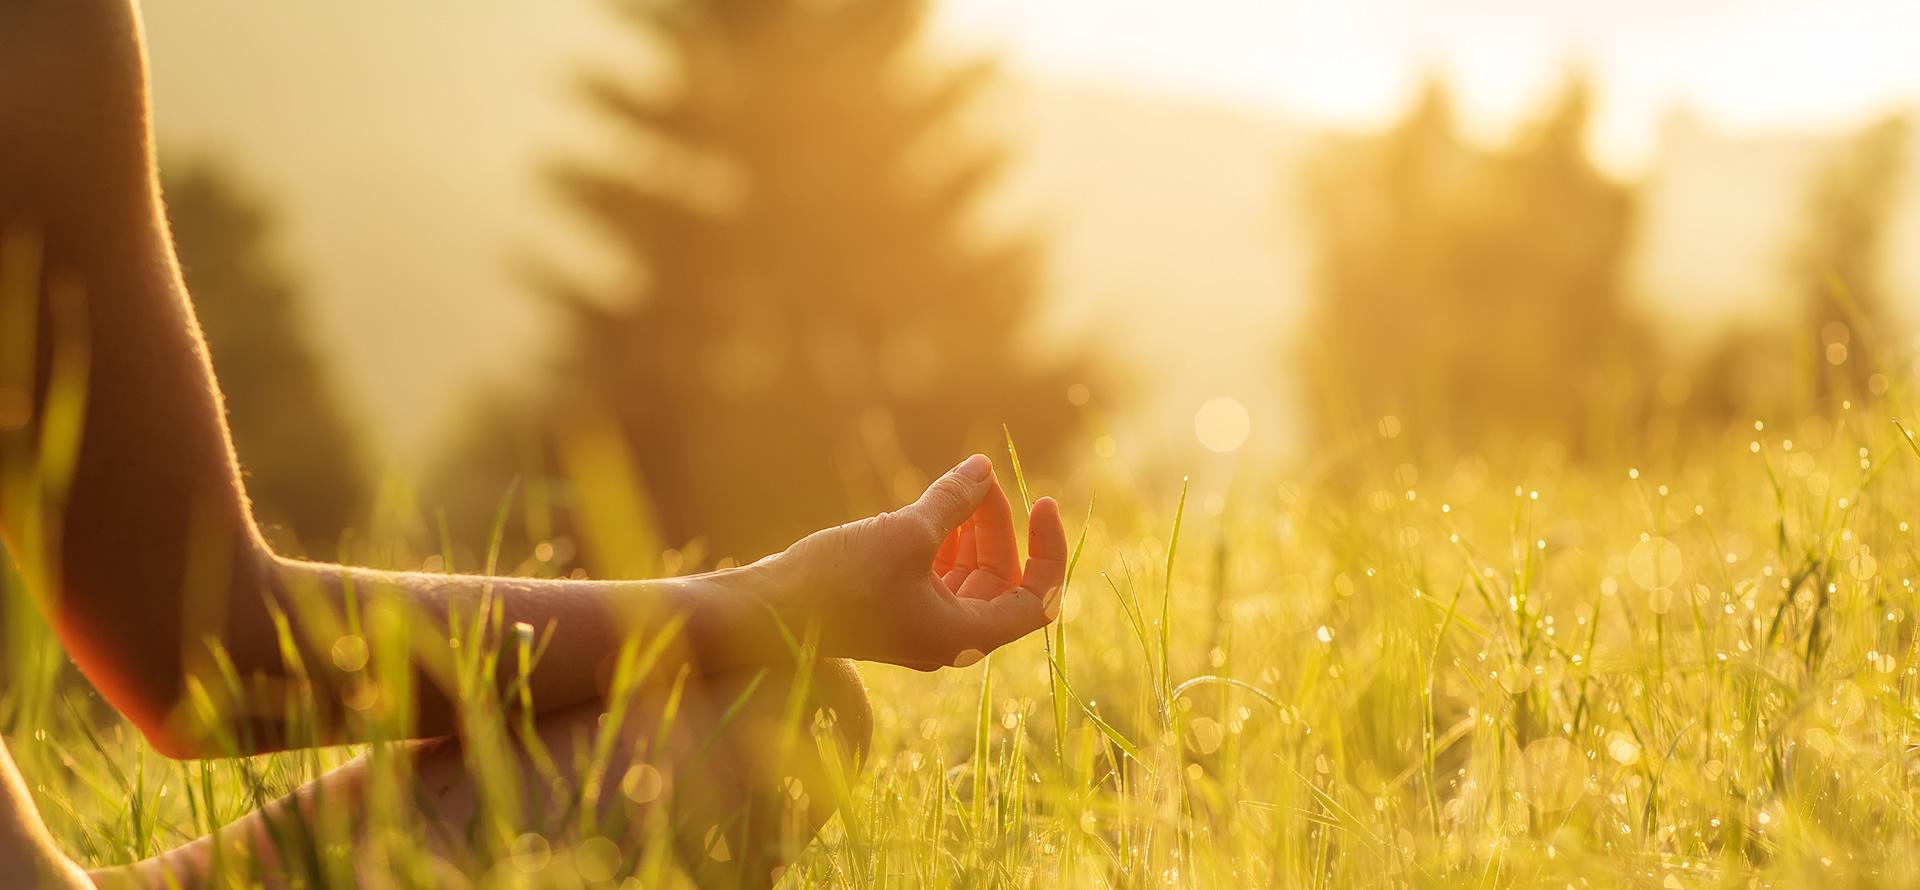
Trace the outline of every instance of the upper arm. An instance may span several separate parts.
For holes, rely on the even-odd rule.
[[[173,708],[207,639],[226,639],[229,624],[249,608],[242,593],[258,586],[263,551],[242,491],[204,344],[178,275],[155,188],[143,58],[134,16],[126,0],[26,0],[0,5],[0,99],[0,366],[0,529],[69,653],[109,699],[151,734]]]

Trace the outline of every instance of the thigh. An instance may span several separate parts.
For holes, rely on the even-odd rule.
[[[426,807],[439,821],[436,844],[455,853],[486,848],[509,835],[535,847],[533,859],[589,856],[588,868],[599,870],[611,851],[618,851],[613,872],[658,876],[674,859],[704,886],[760,886],[803,849],[848,796],[851,777],[869,741],[872,715],[862,682],[850,662],[830,659],[804,672],[788,667],[733,670],[634,696],[623,709],[597,706],[551,716],[537,725],[536,742],[484,757],[450,740],[427,743],[416,753],[416,774]],[[500,816],[508,812],[521,814],[511,827]]]
[[[134,866],[95,873],[100,885],[165,886],[170,878],[191,886],[237,866],[254,868],[267,881],[374,886],[393,881],[430,885],[496,868],[524,873],[562,867],[586,878],[634,873],[663,875],[675,858],[703,884],[760,885],[804,845],[846,794],[847,778],[868,740],[871,716],[864,689],[850,663],[827,660],[804,672],[788,667],[727,672],[640,691],[625,701],[544,715],[531,726],[470,743],[438,739],[369,753],[206,837]]]

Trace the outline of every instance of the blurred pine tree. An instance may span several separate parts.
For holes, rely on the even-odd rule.
[[[1792,270],[1803,293],[1799,336],[1811,341],[1815,367],[1829,370],[1813,396],[1828,404],[1886,389],[1885,381],[1909,352],[1889,298],[1886,262],[1889,229],[1899,200],[1911,126],[1905,114],[1895,114],[1873,122],[1849,137],[1818,176],[1807,199],[1805,233],[1791,256]],[[1876,374],[1884,375],[1877,387],[1870,379]]]
[[[1389,416],[1424,449],[1481,449],[1496,443],[1551,440],[1577,452],[1590,450],[1642,414],[1655,346],[1643,322],[1626,305],[1623,278],[1632,232],[1633,194],[1594,168],[1585,145],[1591,98],[1577,80],[1507,147],[1480,149],[1459,137],[1448,90],[1436,81],[1400,122],[1384,133],[1336,142],[1307,172],[1302,207],[1315,252],[1315,297],[1297,355],[1309,393],[1310,418],[1322,442],[1378,426]]]
[[[268,536],[278,547],[332,555],[339,535],[356,521],[365,504],[369,482],[360,443],[314,349],[301,303],[304,295],[275,249],[273,219],[265,204],[218,167],[202,162],[163,170],[163,194],[179,260],[212,357],[249,496]]]
[[[551,388],[514,422],[537,425],[534,435],[482,421],[478,440],[449,467],[451,515],[483,515],[513,468],[555,474],[565,438],[586,428],[624,443],[630,471],[652,503],[659,537],[673,546],[704,536],[716,555],[752,558],[821,526],[894,504],[967,453],[996,445],[1003,421],[1037,457],[1063,444],[1079,423],[1065,396],[1072,383],[1098,383],[1080,353],[1034,346],[1028,323],[1038,301],[1035,242],[986,236],[975,211],[1004,166],[1002,152],[966,141],[960,119],[994,75],[982,64],[940,71],[917,54],[926,4],[893,0],[681,0],[619,6],[643,51],[669,58],[673,75],[657,89],[612,70],[594,70],[582,80],[585,96],[622,137],[610,160],[566,160],[549,171],[564,200],[610,239],[623,264],[619,280],[608,287],[549,272],[536,277],[562,310],[559,357]]]
[[[1783,324],[1746,324],[1723,335],[1700,363],[1697,414],[1717,422],[1831,410],[1843,401],[1879,395],[1905,376],[1905,364],[1914,353],[1906,334],[1911,328],[1888,295],[1888,236],[1901,192],[1912,125],[1907,114],[1893,114],[1866,125],[1840,143],[1816,173],[1805,197],[1800,238],[1787,249],[1785,269],[1789,291],[1795,298],[1793,313]]]

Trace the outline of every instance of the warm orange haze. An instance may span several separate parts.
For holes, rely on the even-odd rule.
[[[1919,446],[1920,66],[1911,57],[1920,9],[1870,0],[1603,4],[1088,0],[622,0],[362,5],[0,0],[0,856],[0,886],[203,886],[1797,886],[1898,883],[1920,866]]]
[[[1778,256],[1796,236],[1805,183],[1831,144],[1879,116],[1913,104],[1920,78],[1901,45],[1914,13],[1898,3],[1633,3],[1570,9],[1509,2],[1312,4],[1213,1],[1197,4],[957,0],[932,7],[930,55],[998,60],[1004,75],[984,114],[1010,150],[1004,217],[1036,225],[1049,237],[1047,330],[1091,331],[1151,368],[1157,418],[1189,417],[1203,399],[1265,385],[1245,352],[1271,353],[1307,300],[1306,224],[1285,197],[1318,132],[1381,128],[1406,110],[1430,74],[1454,84],[1466,137],[1497,142],[1535,113],[1571,71],[1586,70],[1599,91],[1589,144],[1607,173],[1639,181],[1645,193],[1630,271],[1635,298],[1662,307],[1696,336],[1699,327],[1782,303]],[[162,145],[189,157],[212,152],[281,198],[283,225],[300,254],[351,252],[349,268],[306,262],[318,288],[312,313],[324,335],[380,318],[383,332],[342,375],[358,403],[396,428],[393,448],[409,462],[431,449],[475,372],[502,375],[496,349],[528,355],[549,322],[515,276],[515,263],[537,245],[583,265],[602,260],[533,172],[558,151],[604,145],[608,134],[569,85],[583,60],[602,59],[645,78],[665,63],[614,28],[606,4],[493,5],[457,17],[438,7],[274,10],[233,2],[151,9]],[[1911,181],[1895,197],[1890,228],[1912,241],[1920,216]],[[1267,436],[1300,447],[1292,419],[1260,411]],[[1920,282],[1912,252],[1893,252],[1889,276]],[[261,73],[231,78],[234,65]]]

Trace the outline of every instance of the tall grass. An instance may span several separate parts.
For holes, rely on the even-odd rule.
[[[1920,642],[1914,632],[1920,449],[1879,405],[1747,432],[1690,459],[1650,455],[1638,466],[1572,468],[1551,455],[1428,463],[1399,452],[1407,438],[1369,442],[1340,475],[1306,479],[1248,456],[1231,490],[1133,483],[1110,461],[1046,476],[1010,457],[1022,501],[1044,491],[1082,508],[1058,624],[969,668],[927,674],[869,665],[876,735],[866,768],[848,776],[842,813],[784,877],[791,886],[1697,886],[1909,883],[1920,870],[1920,767],[1915,758]],[[86,863],[126,862],[202,834],[356,754],[341,749],[183,765],[162,760],[66,671],[46,630],[15,609],[0,722],[61,843]],[[507,821],[473,828],[474,860],[430,861],[409,810],[405,761],[377,743],[365,812],[321,816],[341,832],[315,840],[286,835],[322,881],[349,883],[371,855],[408,885],[619,886],[619,872],[646,869],[645,886],[675,882],[664,841],[620,852],[617,869],[561,840],[618,832],[580,821],[530,833]],[[538,659],[538,634],[489,623],[472,615],[456,676],[467,678],[476,775],[500,775],[502,750],[532,736],[489,691],[490,658]],[[350,616],[342,634],[365,640],[368,671],[404,659],[403,620],[387,613]],[[608,729],[596,739],[579,794],[591,799],[622,781]],[[616,683],[631,684],[651,669],[670,633],[630,645]],[[557,576],[572,568],[494,551],[483,562]],[[389,562],[424,563],[421,540],[372,543]],[[491,813],[524,812],[511,782],[487,782]],[[374,825],[372,851],[340,847],[349,825]],[[420,527],[389,516],[370,528]]]

